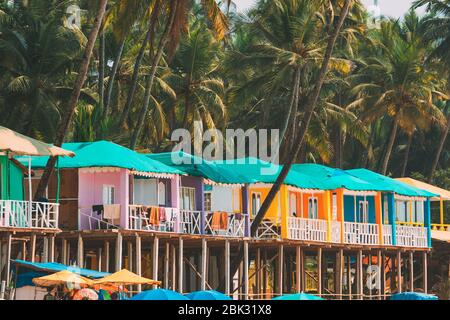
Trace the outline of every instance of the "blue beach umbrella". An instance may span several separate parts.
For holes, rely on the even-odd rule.
[[[276,297],[271,300],[325,300],[325,299],[315,295],[304,293],[303,292],[301,293],[293,294],[289,294]]]
[[[411,292],[405,292],[401,293],[393,294],[390,298],[390,300],[438,300],[438,296],[423,293]]]
[[[171,290],[163,289],[154,289],[152,290],[144,291],[132,297],[130,300],[189,300],[188,298],[177,292]]]
[[[220,292],[213,290],[208,290],[204,291],[200,291],[192,292],[188,294],[184,295],[187,297],[191,300],[232,300],[231,298],[224,294]]]

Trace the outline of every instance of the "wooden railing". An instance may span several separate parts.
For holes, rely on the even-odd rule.
[[[427,229],[424,227],[409,226],[401,225],[396,225],[396,241],[398,246],[415,247],[428,247],[427,234]]]
[[[82,228],[83,230],[82,225],[87,224],[88,230],[102,230],[117,229],[121,227],[117,225],[115,225],[103,219],[102,218],[102,217],[95,214],[94,213],[91,208],[79,208],[78,210],[79,218],[78,225],[81,230]]]
[[[294,240],[318,241],[323,242],[327,242],[327,221],[318,219],[309,219],[292,217],[288,217],[288,238]]]
[[[281,229],[281,225],[278,221],[268,220],[270,219],[265,219],[259,224],[256,236],[257,239],[277,239],[281,237],[281,233],[280,235]]]
[[[58,228],[59,208],[59,204],[46,202],[25,201],[11,200],[0,200],[0,227],[25,228],[35,228],[56,229]]]
[[[180,214],[178,222],[179,226],[179,230],[177,230],[181,233],[188,234],[201,234],[201,218],[202,214],[201,211],[184,210],[180,210]]]
[[[355,244],[372,245],[379,244],[379,229],[377,224],[365,223],[348,222],[344,222],[344,242],[350,244]]]
[[[384,225],[382,226],[383,244],[386,245],[392,245],[392,225]]]
[[[174,208],[166,208],[154,207],[154,209],[158,210],[156,213],[159,216],[155,219],[151,219],[149,211],[149,207],[141,205],[129,205],[128,208],[128,225],[129,229],[134,230],[158,231],[163,232],[178,232],[179,214],[180,216],[179,210]],[[159,209],[164,210],[162,215],[159,213]]]
[[[219,212],[206,212],[205,229],[205,234],[214,235],[228,236],[233,237],[244,237],[245,233],[245,215],[239,213]]]

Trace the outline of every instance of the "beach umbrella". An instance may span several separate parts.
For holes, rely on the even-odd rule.
[[[207,290],[205,291],[200,291],[192,292],[188,294],[184,295],[187,297],[191,300],[232,300],[230,297],[220,292],[213,290]]]
[[[318,296],[301,292],[302,293],[293,294],[289,294],[276,297],[271,300],[324,300],[324,299]]]
[[[438,296],[423,293],[413,292],[405,292],[401,293],[393,294],[390,298],[390,300],[438,300]]]
[[[69,288],[78,287],[87,287],[92,284],[92,280],[81,276],[72,272],[65,270],[59,272],[41,277],[35,278],[32,280],[35,285],[42,287],[49,287],[61,285],[64,285]]]
[[[152,289],[154,290],[150,290],[144,291],[132,297],[131,300],[189,300],[188,298],[177,292],[171,290],[163,289]]]
[[[72,299],[73,300],[98,300],[98,294],[92,289],[86,288],[76,291]]]
[[[5,127],[0,126],[0,151],[5,152],[3,151],[9,152],[15,155],[43,156],[68,156],[72,157],[75,155],[74,152],[70,151],[48,144],[42,142],[32,138],[26,136]]]
[[[142,285],[146,284],[151,285],[160,285],[162,282],[142,277],[126,269],[121,270],[103,278],[94,281],[93,284],[95,286],[103,284],[111,284],[124,286],[127,285],[137,285],[141,284]]]

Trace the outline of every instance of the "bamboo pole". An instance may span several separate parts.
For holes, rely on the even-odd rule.
[[[230,289],[230,281],[231,283],[230,274],[230,245],[229,240],[225,240],[225,293],[226,295],[230,295],[231,290]]]
[[[342,299],[342,291],[343,271],[343,249],[339,249],[339,250],[336,254],[336,269],[337,275],[335,292],[338,294],[339,299]]]
[[[300,293],[302,291],[301,286],[301,276],[302,278],[301,272],[301,268],[302,260],[301,262],[302,257],[301,248],[298,244],[296,247],[296,289],[297,293]]]
[[[136,255],[135,253],[136,263],[135,261],[136,267],[136,272],[140,277],[142,274],[142,248],[141,237],[137,234],[136,233],[135,242],[135,247]],[[142,285],[138,285],[137,287],[137,291],[140,292],[142,291]]]
[[[115,270],[116,272],[121,270],[122,268],[122,252],[123,254],[122,247],[123,243],[121,234],[120,231],[117,235],[116,241],[115,256]]]
[[[170,244],[167,242],[165,245],[164,265],[164,286],[167,290],[169,287],[169,272],[170,254]]]
[[[244,241],[244,299],[247,300],[248,300],[249,290],[249,248],[248,241]]]
[[[128,263],[128,267],[129,271],[133,272],[133,249],[132,242],[130,241],[127,242],[127,247]]]
[[[10,281],[11,264],[11,260],[12,240],[12,233],[7,233],[7,237],[6,254],[6,267],[5,271],[6,275],[6,287],[9,287]]]
[[[49,262],[54,262],[55,258],[55,237],[53,234],[50,238],[49,251]]]
[[[36,243],[36,234],[33,233],[31,236],[30,241],[30,260],[31,262],[35,262]]]
[[[401,252],[399,251],[397,251],[397,270],[398,292],[401,293],[402,291],[402,272],[401,263],[402,265],[401,256]]]
[[[258,299],[261,292],[261,250],[259,247],[256,249],[255,266],[257,271],[256,274],[255,285],[256,283],[256,292]]]
[[[109,241],[105,241],[104,243],[105,259],[105,271],[108,272],[109,272],[110,268],[110,245]]]
[[[318,277],[318,295],[321,296],[322,294],[322,256],[322,248],[319,247],[317,253],[317,259]]]
[[[152,258],[152,266],[153,280],[158,280],[158,270],[159,250],[159,240],[158,236],[154,236],[153,246],[152,253],[153,257]],[[155,285],[153,285],[153,288],[155,289],[158,287]]]
[[[283,294],[283,273],[284,247],[281,243],[278,247],[278,261],[277,265],[278,277],[277,276],[278,282],[278,294],[281,295]]]
[[[423,252],[423,279],[424,293],[428,293],[428,270],[427,263],[427,252]]]
[[[63,238],[61,242],[61,250],[62,254],[61,255],[61,260],[62,264],[68,264],[67,261],[67,240]]]
[[[201,289],[202,291],[206,290],[206,286],[207,278],[206,280],[207,274],[207,242],[205,238],[202,238],[202,243],[201,262]]]
[[[180,237],[179,240],[179,247],[178,251],[179,255],[178,260],[179,265],[178,270],[178,292],[183,293],[183,286],[184,262],[183,238]]]
[[[77,263],[80,268],[83,268],[84,266],[84,255],[83,240],[81,234],[81,233],[78,234],[77,249]]]
[[[410,273],[409,271],[410,281],[410,291],[413,292],[414,292],[414,255],[413,251],[411,251],[409,257],[409,265]]]

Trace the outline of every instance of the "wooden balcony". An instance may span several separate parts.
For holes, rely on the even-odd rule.
[[[411,247],[428,247],[427,230],[426,228],[421,226],[405,225],[396,225],[396,240],[398,246]]]
[[[379,226],[376,224],[366,223],[348,222],[344,222],[344,242],[348,244],[374,245],[379,244]]]
[[[327,230],[328,226],[326,220],[314,219],[309,219],[292,217],[288,217],[288,238],[294,240],[314,241],[321,242],[327,242]]]
[[[205,229],[205,234],[232,237],[245,237],[245,225],[246,216],[242,214],[238,213],[220,212],[206,212]]]
[[[59,204],[55,203],[28,201],[6,200],[0,200],[0,227],[11,228],[38,229],[58,229]]]

